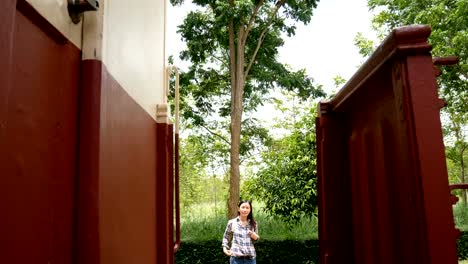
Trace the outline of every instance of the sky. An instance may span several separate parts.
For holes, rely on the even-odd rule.
[[[315,10],[311,22],[307,25],[298,24],[295,36],[285,39],[285,45],[279,49],[279,60],[289,65],[295,70],[306,69],[307,74],[313,78],[317,83],[323,85],[326,91],[335,90],[333,78],[338,75],[347,80],[351,77],[363,60],[354,44],[354,38],[358,32],[362,32],[366,37],[375,38],[370,26],[371,15],[367,7],[367,0],[321,0]],[[178,54],[185,46],[180,37],[176,32],[178,25],[182,24],[184,16],[195,6],[185,3],[182,7],[174,7],[169,5],[167,12],[166,50],[168,55],[174,55],[176,65],[184,69],[186,64],[178,60]]]

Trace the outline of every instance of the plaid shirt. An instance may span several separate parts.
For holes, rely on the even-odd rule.
[[[222,246],[227,248],[231,250],[233,256],[247,256],[256,257],[255,247],[254,249],[253,241],[250,236],[249,231],[253,229],[249,221],[245,227],[243,227],[238,216],[236,218],[229,220],[223,237]],[[258,228],[256,227],[253,231],[258,234]],[[231,241],[231,248],[229,245]]]

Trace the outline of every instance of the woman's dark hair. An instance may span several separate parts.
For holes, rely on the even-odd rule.
[[[250,200],[241,200],[238,204],[239,209],[240,207],[243,203],[248,203],[250,207],[250,212],[247,217],[248,220],[250,220],[250,224],[251,224],[253,230],[257,229],[256,228],[256,221],[254,220],[253,213],[253,209],[252,204]],[[238,216],[240,214],[239,210],[238,212]]]

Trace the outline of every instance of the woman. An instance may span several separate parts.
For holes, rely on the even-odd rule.
[[[251,202],[247,200],[239,201],[238,208],[238,215],[236,218],[229,220],[225,231],[222,243],[224,253],[228,256],[230,256],[230,264],[256,264],[256,254],[253,242],[259,239],[257,224],[253,217],[252,207]]]

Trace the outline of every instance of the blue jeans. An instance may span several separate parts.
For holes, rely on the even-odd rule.
[[[233,264],[256,264],[256,259],[250,259],[238,258],[231,256],[230,258],[230,262],[228,263]]]

